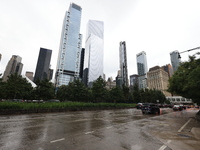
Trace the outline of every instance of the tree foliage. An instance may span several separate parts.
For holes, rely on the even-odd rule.
[[[177,70],[172,77],[172,78],[169,79],[169,84],[168,91],[174,94],[176,94],[184,97],[193,99],[194,102],[200,103],[200,81],[200,59],[196,59],[196,57],[194,54],[193,56],[189,56],[189,61],[181,63],[181,64]]]
[[[110,97],[111,101],[110,102],[118,103],[119,102],[123,102],[124,100],[124,96],[123,91],[120,87],[116,86],[116,87],[111,89],[109,93],[110,93]]]
[[[6,82],[2,82],[2,80],[0,84],[1,84],[0,88],[1,88],[3,96],[2,94],[2,96],[7,99],[26,99],[30,97],[33,89],[31,84],[24,78],[20,75],[16,74],[10,74],[12,75],[8,76],[8,80]]]
[[[106,83],[101,76],[94,82],[93,81],[92,92],[94,99],[95,102],[102,101],[104,101],[106,97],[107,93],[107,91],[105,87],[106,85]]]
[[[53,83],[51,82],[49,81],[51,80],[45,79],[41,80],[37,80],[36,82],[36,86],[37,85],[34,91],[35,99],[44,100],[48,100],[54,98],[55,89]]]

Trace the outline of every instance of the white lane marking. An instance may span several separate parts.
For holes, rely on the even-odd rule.
[[[164,150],[167,146],[166,145],[162,145],[158,150]]]
[[[163,150],[168,147],[166,145],[162,145],[158,150]],[[168,140],[167,143],[168,144],[172,141],[170,140]]]
[[[90,134],[94,132],[95,131],[91,131],[89,132],[84,133],[86,134]]]
[[[191,120],[193,118],[191,118],[177,131],[180,132],[185,128],[185,127]]]
[[[114,126],[109,126],[111,127],[105,127],[108,129],[112,128]]]
[[[56,142],[61,141],[66,139],[64,138],[56,140],[49,142],[52,143]]]
[[[167,144],[171,143],[171,140],[168,140]]]

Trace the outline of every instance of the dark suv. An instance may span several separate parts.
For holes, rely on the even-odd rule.
[[[157,114],[155,113],[160,114],[160,109],[156,104],[150,103],[143,103],[142,108],[141,109],[143,114],[146,113]]]

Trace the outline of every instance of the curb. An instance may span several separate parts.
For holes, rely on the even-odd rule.
[[[196,120],[199,121],[200,121],[200,109],[197,114],[195,116]]]

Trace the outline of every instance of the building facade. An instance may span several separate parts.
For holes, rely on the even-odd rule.
[[[17,73],[19,75],[21,75],[22,70],[23,66],[23,64],[21,62],[22,58],[20,56],[14,55],[13,55],[9,61],[4,72],[3,77],[3,81],[7,81],[9,75]]]
[[[168,73],[169,78],[171,78],[173,74],[173,69],[171,65],[169,64],[165,65],[161,67]]]
[[[40,48],[40,50],[37,63],[36,69],[35,71],[34,82],[39,79],[40,80],[46,79],[50,80],[52,76],[51,77],[50,65],[52,50],[47,49],[43,48]]]
[[[168,74],[162,67],[156,66],[151,68],[150,68],[148,73],[147,74],[147,78],[148,88],[150,89],[154,89],[162,91],[165,96],[170,96],[172,95],[168,92],[167,91],[168,85],[169,81],[168,83],[169,78]]]
[[[80,61],[82,36],[80,33],[80,29],[81,19],[82,8],[79,6],[73,3],[71,3],[69,9],[66,13],[64,18],[62,30],[58,57],[57,62],[55,81],[56,87],[58,87],[62,85],[68,85],[69,82],[74,80],[74,79],[79,77],[80,65]]]
[[[137,64],[138,78],[138,83],[139,89],[143,89],[147,88],[147,74],[148,70],[147,63],[146,52],[143,51],[139,53],[136,55]]]
[[[80,66],[80,71],[79,76],[82,81],[83,79],[83,74],[84,60],[85,52],[85,48],[82,48],[81,53]]]
[[[106,83],[106,87],[105,88],[107,89],[111,89],[116,87],[116,81],[112,79],[114,78],[110,77],[109,77]]]
[[[138,75],[136,74],[132,75],[130,75],[130,86],[133,87],[136,83],[138,86]]]
[[[128,87],[129,86],[128,79],[128,75],[127,62],[127,58],[126,47],[126,43],[127,42],[124,41],[120,42],[119,51],[120,67],[121,72],[120,77],[121,75],[122,83],[123,85]]]
[[[87,84],[85,85],[91,87],[93,82],[100,76],[103,78],[103,65],[104,47],[104,23],[101,21],[93,20],[89,20],[87,26],[85,50],[84,67],[84,69],[85,73],[83,74],[87,77],[83,77],[86,81],[83,82]],[[86,72],[87,71],[89,72]]]
[[[28,77],[32,82],[34,78],[33,77],[33,72],[27,71],[26,70],[25,76]]]
[[[177,51],[172,51],[170,54],[171,63],[173,68],[173,72],[175,72],[178,68],[180,64],[181,60],[179,54],[180,53],[176,50]]]

